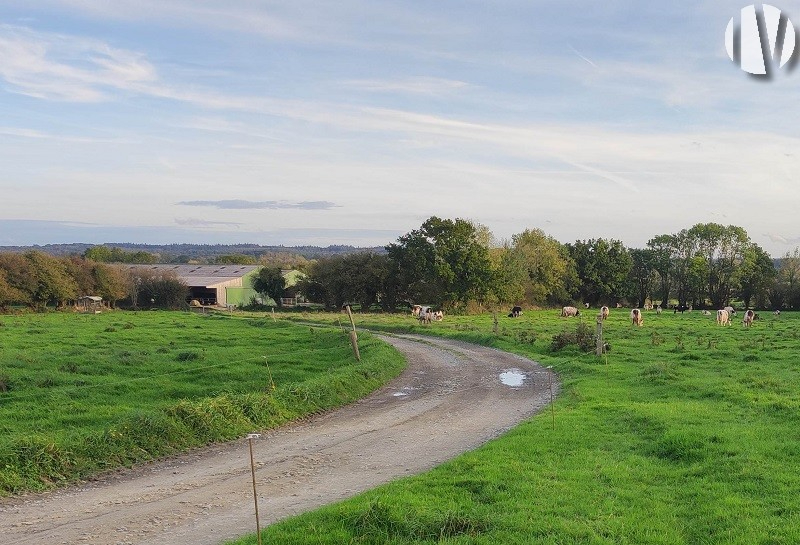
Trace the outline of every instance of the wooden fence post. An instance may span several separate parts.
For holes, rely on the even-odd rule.
[[[350,338],[356,360],[360,362],[360,355],[358,345],[358,341],[356,329],[350,306],[347,304],[346,309],[351,323],[352,329],[350,332]]]
[[[599,358],[603,353],[603,331],[602,333],[603,325],[602,327],[603,322],[602,315],[598,313],[596,324],[597,324],[596,331],[596,354]]]

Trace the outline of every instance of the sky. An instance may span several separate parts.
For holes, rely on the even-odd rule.
[[[430,216],[467,219],[487,226],[500,242],[534,227],[563,242],[596,238],[616,238],[631,247],[643,247],[650,238],[708,222],[745,227],[752,240],[777,258],[800,244],[800,70],[779,69],[769,79],[752,77],[729,59],[725,46],[725,28],[747,3],[740,1],[647,2],[624,0],[558,2],[531,0],[442,1],[80,0],[2,0],[0,12],[0,245],[107,242],[382,246],[419,227]],[[774,2],[800,29],[800,0]]]

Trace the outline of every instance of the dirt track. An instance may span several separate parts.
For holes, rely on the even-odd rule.
[[[529,360],[507,353],[450,340],[407,336],[384,338],[407,356],[410,365],[400,377],[364,400],[307,421],[265,434],[254,445],[261,526],[353,495],[399,477],[422,472],[494,438],[544,407],[549,400],[548,372]],[[52,493],[0,500],[0,533],[2,544],[172,545],[176,544],[213,545],[255,530],[255,523],[248,446],[245,439],[109,475],[97,481]],[[510,370],[513,378],[525,377],[520,386],[504,385],[499,375]],[[553,376],[554,395],[558,386]]]

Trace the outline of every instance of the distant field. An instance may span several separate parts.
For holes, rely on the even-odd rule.
[[[738,315],[731,327],[717,327],[712,317],[695,312],[682,315],[646,313],[643,328],[631,327],[626,310],[613,310],[604,332],[612,350],[603,359],[571,347],[555,353],[549,348],[554,334],[574,330],[579,318],[559,319],[557,311],[526,312],[518,320],[499,315],[496,335],[491,315],[445,318],[444,322],[421,327],[410,316],[356,315],[356,321],[362,327],[416,331],[461,338],[514,351],[553,366],[563,381],[563,390],[556,403],[554,430],[549,410],[527,421],[501,438],[421,476],[401,480],[335,505],[272,526],[265,531],[266,543],[297,544],[383,543],[522,544],[800,544],[800,313],[785,313],[778,318],[768,313],[750,329],[743,329]],[[336,324],[341,315],[307,313],[286,316],[298,320],[316,319]],[[587,312],[586,322],[594,329],[594,311]],[[235,543],[255,543],[255,535]]]
[[[67,313],[0,315],[0,495],[45,488],[60,482],[73,480],[103,470],[213,442],[235,438],[250,431],[266,428],[361,397],[401,371],[403,363],[398,352],[366,335],[361,335],[362,364],[355,365],[348,337],[337,330],[296,325],[268,318],[167,312],[119,312],[92,315]]]

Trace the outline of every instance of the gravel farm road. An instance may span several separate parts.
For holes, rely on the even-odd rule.
[[[253,443],[261,526],[346,498],[403,476],[420,473],[496,437],[546,406],[550,399],[549,379],[553,380],[553,396],[559,388],[558,379],[533,361],[509,353],[447,339],[406,335],[381,337],[406,355],[408,367],[399,377],[366,398],[342,408],[266,433]],[[96,545],[213,545],[255,531],[254,505],[248,442],[243,439],[112,473],[79,485],[47,493],[0,499],[0,540],[5,545],[77,544]]]

